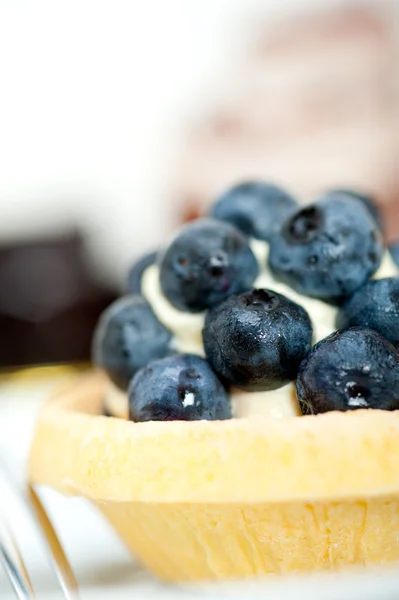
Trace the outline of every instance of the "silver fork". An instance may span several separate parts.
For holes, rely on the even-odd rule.
[[[45,552],[49,565],[57,580],[62,596],[68,600],[78,600],[79,596],[77,581],[53,526],[42,503],[32,486],[28,486],[26,490],[20,489],[11,477],[4,465],[0,461],[0,561],[15,593],[17,598],[21,600],[30,600],[36,598],[35,592],[25,562],[12,527],[13,507],[18,504],[37,532]]]

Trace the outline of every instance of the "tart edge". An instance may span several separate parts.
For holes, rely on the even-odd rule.
[[[29,462],[29,475],[31,482],[50,486],[65,494],[81,495],[96,501],[195,502],[250,502],[338,501],[345,499],[399,495],[399,411],[360,410],[342,413],[336,412],[278,420],[257,417],[223,421],[167,422],[136,423],[101,415],[103,397],[108,383],[106,376],[99,371],[79,377],[74,384],[52,396],[43,406],[34,435]]]

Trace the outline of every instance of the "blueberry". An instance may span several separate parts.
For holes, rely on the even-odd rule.
[[[229,294],[241,292],[250,287],[258,274],[259,268],[255,257],[251,250],[245,237],[239,230],[229,224],[212,219],[202,219],[186,225],[174,239],[165,252],[160,263],[160,282],[163,293],[176,308],[193,312],[200,312],[224,300]]]
[[[316,414],[334,410],[341,411],[369,408],[392,410],[399,409],[399,355],[393,346],[375,330],[357,327],[335,332],[315,345],[300,366],[297,381],[297,395],[303,414]]]
[[[141,294],[142,292],[141,284],[142,280],[142,276],[144,272],[147,268],[155,263],[157,258],[158,252],[154,251],[144,255],[137,260],[133,265],[130,270],[128,276],[128,280],[127,289],[130,294]]]
[[[374,329],[387,339],[399,350],[399,277],[391,277],[391,278],[369,281],[356,292],[340,309],[337,316],[337,328],[341,329],[354,326],[359,326]]]
[[[389,250],[396,265],[399,266],[399,241],[396,241],[389,246]]]
[[[373,197],[353,190],[345,189],[334,189],[327,194],[332,195],[341,195],[360,201],[367,209],[377,224],[381,232],[383,229],[382,215],[381,214],[378,205]]]
[[[155,361],[139,370],[133,378],[129,387],[129,418],[134,421],[206,420],[222,420],[232,418],[231,407],[228,393],[207,362],[196,355],[184,354]]]
[[[247,235],[262,240],[268,241],[273,233],[278,230],[285,219],[297,209],[297,204],[293,197],[282,189],[272,184],[260,181],[251,181],[239,184],[231,188],[218,198],[211,210],[211,214],[214,218],[231,223]]]
[[[128,383],[136,371],[153,360],[176,354],[171,345],[172,341],[171,334],[157,319],[148,303],[142,297],[131,295],[118,299],[105,310],[101,315],[94,334],[92,350],[92,361],[98,366],[106,370],[113,382],[123,389],[127,389]]]
[[[203,334],[203,339],[206,356],[211,365],[221,379],[229,384],[251,391],[275,389],[296,378],[297,370],[300,363],[311,347],[312,327],[308,314],[304,309],[284,296],[266,289],[258,289],[230,297],[223,303],[207,312]]]
[[[339,303],[352,294],[374,274],[380,264],[383,252],[380,233],[368,210],[357,200],[331,194],[297,212],[284,223],[280,235],[273,235],[270,245],[269,264],[275,276],[302,294],[321,299],[333,303]]]

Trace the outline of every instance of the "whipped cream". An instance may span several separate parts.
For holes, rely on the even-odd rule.
[[[159,269],[157,265],[152,265],[145,270],[142,277],[142,291],[160,322],[173,333],[173,346],[178,352],[191,353],[203,356],[202,332],[206,312],[196,313],[183,312],[174,307],[162,293],[159,280]],[[267,288],[282,294],[302,306],[309,314],[313,328],[313,343],[317,342],[335,331],[335,323],[337,308],[320,300],[301,295],[287,285],[276,280],[268,267],[269,244],[258,240],[251,240],[250,245],[259,263],[259,275],[254,284],[255,288]],[[261,415],[279,419],[298,416],[301,412],[296,398],[294,382],[275,390],[256,392],[247,392],[233,387],[231,393],[233,416],[242,418],[255,417]],[[112,415],[127,417],[127,395],[111,385],[105,400],[105,406]],[[398,275],[398,270],[388,250],[386,250],[379,268],[374,277],[376,279]]]

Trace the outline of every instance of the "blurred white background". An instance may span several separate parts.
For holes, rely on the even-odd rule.
[[[227,0],[170,0],[122,1],[71,0],[67,2],[14,0],[0,4],[0,203],[1,208],[0,233],[2,237],[64,227],[77,219],[88,227],[95,246],[110,273],[115,273],[120,257],[119,245],[135,251],[137,247],[146,247],[161,235],[168,223],[167,206],[162,201],[162,189],[168,176],[165,158],[176,149],[171,134],[176,135],[182,114],[201,92],[201,86],[223,67],[223,58],[231,43],[230,32],[240,19],[245,5],[252,3]]]
[[[2,0],[0,4],[0,239],[62,229],[77,221],[88,231],[92,257],[111,280],[120,281],[132,257],[142,250],[154,246],[173,225],[171,213],[163,199],[173,161],[187,117],[216,90],[227,68],[231,71],[237,46],[243,42],[242,33],[258,12],[270,14],[319,3],[302,0],[281,3],[276,0],[62,0]]]

